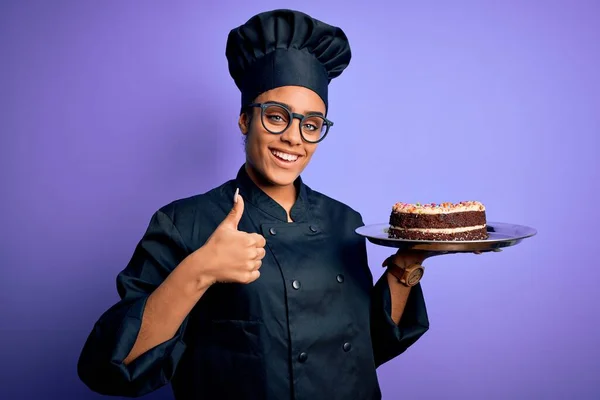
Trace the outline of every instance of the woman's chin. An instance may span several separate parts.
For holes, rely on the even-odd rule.
[[[262,165],[259,167],[250,163],[250,169],[249,173],[253,176],[254,179],[259,181],[262,185],[271,186],[287,186],[293,184],[299,175],[297,171],[288,169],[279,168],[275,165]]]
[[[287,186],[293,184],[299,175],[294,171],[287,170],[283,171],[275,169],[270,169],[272,170],[268,171],[265,177],[270,183],[276,186]]]

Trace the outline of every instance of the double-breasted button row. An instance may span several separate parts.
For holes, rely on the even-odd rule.
[[[300,281],[298,280],[293,280],[292,283],[292,287],[297,290],[299,290],[301,287],[302,286]],[[344,277],[342,274],[338,274],[336,278],[337,282],[342,283],[344,282]]]
[[[312,225],[310,225],[309,228],[310,231],[314,233],[318,232],[318,228],[316,226]],[[270,235],[274,236],[277,234],[277,230],[273,227],[272,226],[269,230]]]
[[[301,352],[298,356],[298,360],[301,364],[302,363],[306,362],[308,358],[308,354],[305,352]],[[348,352],[350,351],[352,347],[351,343],[347,342],[345,342],[342,347],[342,348],[344,352]]]

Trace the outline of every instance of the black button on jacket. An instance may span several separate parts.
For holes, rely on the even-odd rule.
[[[361,215],[349,207],[309,188],[298,177],[299,196],[291,211],[293,223],[288,223],[285,210],[253,184],[242,166],[236,178],[206,193],[169,203],[154,214],[128,265],[117,277],[117,287],[121,300],[105,312],[96,323],[85,344],[78,363],[79,377],[93,390],[103,394],[125,396],[141,396],[171,382],[176,400],[191,399],[348,400],[381,399],[376,372],[378,366],[402,353],[428,329],[429,323],[420,284],[412,289],[400,324],[395,326],[390,316],[391,304],[389,288],[385,275],[374,284],[368,265],[365,240],[354,232],[356,228],[363,225]],[[232,208],[234,192],[238,186],[244,199],[245,209],[238,228],[243,231],[261,233],[266,239],[267,245],[259,279],[249,284],[214,284],[202,297],[172,339],[151,349],[127,366],[122,363],[135,342],[147,297],[187,255],[202,246]]]

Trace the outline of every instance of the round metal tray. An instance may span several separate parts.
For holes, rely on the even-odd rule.
[[[356,229],[356,233],[366,238],[372,243],[383,246],[409,250],[421,250],[433,252],[472,252],[499,251],[499,249],[519,244],[522,240],[534,236],[538,231],[531,227],[514,224],[498,222],[487,222],[487,230],[489,234],[489,238],[484,240],[464,241],[431,241],[398,239],[388,238],[388,232],[389,224],[376,224],[363,226]]]

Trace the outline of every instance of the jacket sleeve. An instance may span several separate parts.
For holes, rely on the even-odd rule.
[[[170,272],[187,256],[188,252],[179,233],[168,216],[159,210],[152,217],[146,232],[136,247],[133,255],[126,268],[117,275],[117,288],[120,300],[105,312],[95,324],[81,352],[77,367],[79,377],[91,390],[104,395],[135,397],[149,393],[168,383],[174,374],[176,366],[186,347],[183,338],[187,317],[173,338],[149,350],[127,366],[123,362],[135,343],[140,328],[145,305],[149,296],[165,279]]]
[[[371,292],[371,310],[370,327],[376,368],[396,357],[405,351],[421,337],[429,328],[429,323],[422,288],[420,283],[412,287],[399,324],[395,324],[391,317],[391,293],[385,272],[374,285]],[[368,264],[366,241],[362,237],[359,247],[360,257],[369,272],[372,283],[373,281]],[[363,226],[364,222],[361,215],[357,212],[358,226]]]
[[[391,295],[385,272],[374,286],[372,293],[371,328],[375,361],[377,367],[401,354],[419,339],[429,328],[429,323],[422,288],[420,283],[412,287],[403,313],[399,324],[395,324],[391,317]]]

